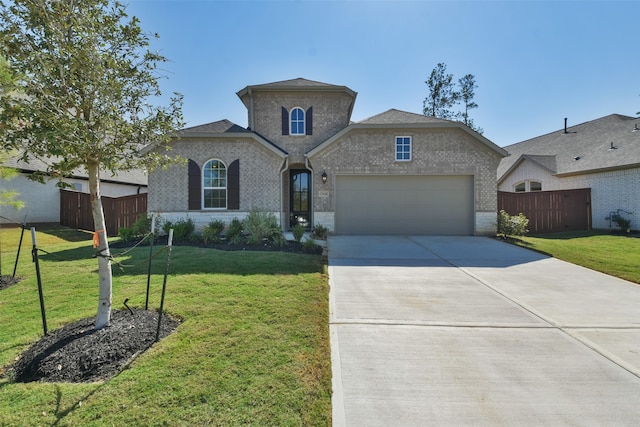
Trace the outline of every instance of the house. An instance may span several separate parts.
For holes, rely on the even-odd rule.
[[[319,224],[338,234],[431,234],[476,235],[495,234],[497,201],[496,168],[506,152],[484,137],[460,123],[392,109],[359,122],[350,122],[357,94],[351,88],[298,78],[291,80],[245,87],[236,94],[248,110],[248,127],[244,128],[227,120],[182,129],[172,143],[172,152],[187,160],[149,174],[149,211],[170,220],[191,218],[199,229],[216,218],[228,222],[235,218],[242,219],[253,208],[275,213],[285,231],[300,223],[308,228]]]
[[[603,229],[617,226],[611,222],[612,216],[618,215],[631,220],[632,228],[637,229],[640,222],[640,154],[640,119],[616,114],[612,114],[607,116],[571,127],[565,127],[557,131],[505,147],[510,155],[502,159],[498,169],[498,190],[506,192],[521,192],[562,190],[591,188],[591,203],[592,227]]]
[[[26,215],[28,223],[60,223],[60,189],[57,185],[59,178],[45,176],[45,184],[40,183],[29,178],[32,174],[40,172],[44,173],[47,169],[46,163],[33,158],[27,162],[21,161],[17,156],[4,162],[4,166],[19,170],[19,175],[10,180],[1,181],[3,189],[14,190],[19,193],[18,199],[24,202],[25,205],[20,211],[10,206],[0,206],[0,223],[22,223]],[[147,193],[147,174],[141,170],[133,170],[113,175],[107,172],[102,172],[101,181],[101,195],[108,197],[119,197]],[[82,169],[76,169],[71,176],[61,179],[70,186],[69,190],[85,193],[89,193],[88,174]]]

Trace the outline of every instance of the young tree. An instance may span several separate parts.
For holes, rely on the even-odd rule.
[[[446,74],[446,65],[443,63],[438,63],[431,73],[429,79],[425,82],[429,88],[429,93],[423,103],[423,114],[445,119],[451,119],[455,116],[451,109],[458,101],[460,94],[455,89],[452,74]]]
[[[95,325],[96,329],[109,325],[111,314],[112,282],[111,264],[100,191],[100,174],[138,168],[149,169],[170,161],[165,152],[156,150],[143,156],[139,152],[142,145],[153,142],[168,144],[171,132],[182,126],[181,96],[175,93],[166,107],[154,106],[161,95],[156,68],[167,59],[149,49],[149,35],[142,32],[137,18],[127,16],[124,5],[116,0],[13,0],[7,5],[0,2],[0,52],[5,55],[15,75],[20,76],[20,96],[0,96],[0,122],[7,130],[0,141],[4,149],[18,149],[24,160],[34,157],[46,161],[51,172],[64,175],[76,168],[84,168],[88,175],[94,225],[96,230],[99,278],[99,300]]]
[[[479,107],[474,100],[476,84],[475,83],[475,76],[471,74],[468,74],[458,80],[460,99],[464,105],[464,111],[459,113],[463,123],[480,134],[484,131],[480,128],[475,126],[474,122],[469,116],[469,110]]]

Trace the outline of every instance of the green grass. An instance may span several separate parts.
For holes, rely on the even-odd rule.
[[[14,384],[0,378],[0,425],[40,426],[167,425],[173,426],[216,425],[265,425],[290,426],[331,424],[331,376],[328,325],[328,286],[325,266],[320,256],[267,252],[231,252],[176,246],[172,252],[164,310],[184,320],[176,331],[136,359],[128,369],[106,382],[89,384],[49,383]],[[53,330],[67,323],[96,314],[98,289],[96,269],[90,234],[57,228],[38,233],[38,247],[50,252],[39,255],[49,330]],[[31,240],[26,235],[17,274],[24,277],[20,283],[0,292],[0,367],[5,367],[42,335],[35,269],[31,259]],[[118,260],[127,267],[122,270],[114,266],[113,307],[123,308],[122,301],[128,297],[130,306],[144,308],[148,247],[137,248]],[[3,275],[12,274],[20,230],[3,228],[0,232]],[[164,253],[154,259],[150,308],[158,308],[166,257]]]
[[[556,258],[640,284],[640,238],[634,235],[613,234],[601,231],[590,231],[588,232],[568,232],[522,237],[520,242],[515,241],[518,245],[550,255]]]

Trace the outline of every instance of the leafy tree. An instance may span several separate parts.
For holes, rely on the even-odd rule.
[[[469,110],[479,107],[478,104],[473,100],[475,95],[475,89],[477,86],[475,83],[475,76],[471,74],[468,74],[458,80],[458,84],[460,89],[460,99],[464,106],[464,111],[460,113],[461,121],[480,134],[484,131],[480,128],[475,126],[474,122],[469,116]]]
[[[446,65],[443,63],[438,63],[431,73],[429,79],[425,82],[429,88],[429,94],[425,99],[423,105],[423,114],[445,119],[450,119],[454,117],[454,113],[450,110],[458,101],[460,94],[455,89],[452,74],[446,74]]]
[[[140,168],[150,169],[171,161],[165,151],[159,149],[142,156],[139,148],[153,141],[166,148],[172,132],[182,126],[181,96],[175,93],[166,107],[154,106],[161,95],[157,66],[167,61],[163,56],[149,50],[150,35],[143,33],[136,17],[129,18],[122,3],[112,0],[12,0],[7,6],[0,1],[0,53],[5,55],[15,75],[22,76],[19,82],[21,97],[0,95],[0,123],[7,129],[0,141],[2,149],[18,149],[24,161],[34,157],[47,162],[49,173],[67,175],[76,168],[83,168],[88,174],[94,224],[96,230],[99,278],[99,298],[95,329],[109,325],[111,315],[112,281],[111,263],[100,190],[100,174]]]
[[[14,92],[16,80],[11,71],[5,58],[0,55],[0,94]],[[0,192],[0,206],[11,206],[17,209],[21,209],[24,205],[23,201],[15,200],[19,194],[15,191],[3,189]],[[18,175],[18,170],[4,166],[5,162],[10,158],[10,153],[3,150],[0,153],[0,180],[8,180]],[[0,124],[0,139],[4,128],[0,122]]]
[[[16,199],[19,195],[18,191],[13,191],[5,189],[0,190],[0,206],[11,206],[16,209],[20,209],[24,206],[24,202]],[[13,168],[5,167],[4,164],[9,158],[9,154],[5,152],[0,151],[0,180],[9,180],[13,178],[19,174],[19,172]]]

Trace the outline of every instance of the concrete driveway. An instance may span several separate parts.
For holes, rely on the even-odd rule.
[[[333,426],[585,425],[604,426],[638,425],[640,421],[640,286],[488,238],[478,237],[411,236],[333,236],[328,239],[330,294],[330,325],[333,373]]]

